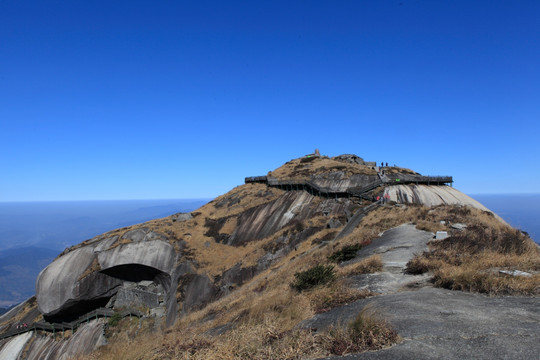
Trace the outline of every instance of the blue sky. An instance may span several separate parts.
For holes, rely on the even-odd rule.
[[[466,193],[539,193],[540,47],[540,1],[333,0],[323,1],[46,1],[4,0],[0,2],[0,201],[190,198],[212,198],[242,183],[245,176],[264,174],[289,160],[319,148],[324,155],[355,153],[365,159],[408,167],[424,174],[453,174],[456,188]]]

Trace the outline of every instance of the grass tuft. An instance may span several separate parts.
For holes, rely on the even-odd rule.
[[[308,295],[312,307],[315,313],[321,313],[326,312],[336,307],[342,306],[360,299],[362,299],[377,295],[368,290],[361,290],[352,288],[347,284],[345,280],[341,279],[327,287],[320,287],[312,290]]]
[[[351,353],[357,353],[372,350],[377,350],[388,346],[398,341],[399,337],[396,331],[392,329],[389,325],[372,307],[367,305],[347,327],[337,326],[329,329],[324,340],[326,349],[333,355],[343,355]]]
[[[380,255],[373,255],[353,264],[351,264],[340,269],[340,274],[344,276],[356,275],[367,274],[378,272],[383,270],[383,264]]]

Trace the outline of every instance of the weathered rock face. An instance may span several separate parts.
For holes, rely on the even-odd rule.
[[[17,359],[24,349],[29,340],[31,339],[32,335],[31,333],[26,333],[15,337],[6,339],[0,342],[0,359],[4,360],[5,359]]]
[[[118,237],[108,238],[93,242],[59,257],[39,274],[36,284],[36,294],[38,301],[38,308],[45,317],[67,319],[75,317],[100,306],[105,306],[111,297],[126,283],[134,283],[147,280],[153,280],[166,289],[170,289],[170,274],[174,266],[176,254],[172,246],[163,240],[161,235],[151,232],[139,229],[124,234],[124,238],[134,242],[114,246]]]
[[[321,188],[326,189],[333,192],[344,192],[350,189],[361,188],[379,179],[380,178],[376,175],[354,174],[349,176],[342,172],[334,172],[322,175],[314,176],[312,182]]]
[[[74,335],[66,339],[56,340],[50,336],[33,336],[33,332],[28,332],[11,338],[0,341],[0,359],[17,359],[38,360],[51,359],[66,360],[75,356],[75,355],[88,353],[105,344],[106,340],[103,335],[103,320],[95,320],[81,326]]]
[[[352,154],[344,154],[331,158],[334,160],[345,162],[349,163],[354,164],[364,165],[365,164],[364,160],[360,157],[356,155]]]
[[[220,232],[221,228],[229,218],[229,217],[206,222],[209,228],[207,235],[214,237],[216,241],[235,246],[240,246],[252,241],[258,240],[272,235],[281,229],[295,222],[300,222],[318,215],[328,216],[332,224],[336,224],[337,220],[330,218],[333,216],[342,215],[346,221],[346,216],[352,214],[353,210],[359,206],[357,201],[348,199],[322,199],[312,195],[305,191],[288,191],[275,200],[249,209],[237,216],[235,230],[229,235]]]
[[[489,211],[487,208],[477,201],[457,190],[448,186],[413,185],[393,185],[385,188],[385,194],[390,195],[390,200],[399,203],[403,203],[418,204],[430,207],[441,205],[461,205],[474,207],[485,211]]]

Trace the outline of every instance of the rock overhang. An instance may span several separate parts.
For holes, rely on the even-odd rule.
[[[116,245],[117,236],[102,239],[64,254],[55,260],[40,273],[36,282],[36,296],[39,310],[44,316],[59,318],[66,316],[70,317],[77,313],[91,310],[96,307],[104,306],[125,282],[135,282],[145,280],[154,280],[166,289],[170,288],[170,276],[175,264],[176,254],[174,248],[159,235],[151,232],[132,231],[130,237],[140,241],[127,240],[132,242]]]
[[[111,249],[97,252],[97,258],[102,271],[111,267],[130,264],[139,264],[154,268],[166,273],[170,273],[174,265],[176,255],[174,249],[169,243],[159,240],[151,240],[153,241],[136,242],[120,245]]]

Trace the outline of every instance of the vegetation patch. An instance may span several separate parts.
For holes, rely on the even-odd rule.
[[[122,315],[118,312],[114,312],[114,313],[109,319],[108,324],[110,327],[114,327],[118,325],[118,324],[122,318]]]
[[[338,250],[333,253],[328,258],[331,262],[339,263],[353,259],[356,257],[358,251],[362,248],[362,244],[356,244],[352,245],[347,245]]]
[[[290,286],[299,291],[301,291],[310,289],[320,285],[324,285],[330,283],[335,280],[336,276],[335,277],[334,266],[330,265],[317,265],[305,271],[295,273],[295,280]]]
[[[346,276],[355,275],[368,274],[378,272],[383,270],[383,265],[381,257],[378,255],[373,255],[356,263],[346,266],[340,269],[340,274]]]
[[[475,223],[445,239],[440,241],[433,241],[429,243],[430,250],[414,257],[407,265],[406,272],[412,274],[419,274],[432,271],[434,284],[440,287],[457,290],[485,293],[492,295],[532,295],[540,293],[540,250],[526,234],[507,226],[489,226],[485,223]],[[529,272],[531,276],[511,276],[499,272],[499,270],[517,270]]]
[[[370,306],[366,306],[347,327],[337,326],[329,329],[323,340],[326,349],[333,355],[342,355],[380,349],[388,346],[398,341],[399,337],[396,331],[392,329],[386,321]]]
[[[342,306],[360,299],[362,299],[377,295],[368,290],[362,290],[351,288],[344,279],[337,281],[328,287],[320,287],[313,290],[308,295],[311,304],[316,314],[326,312],[336,307]]]

